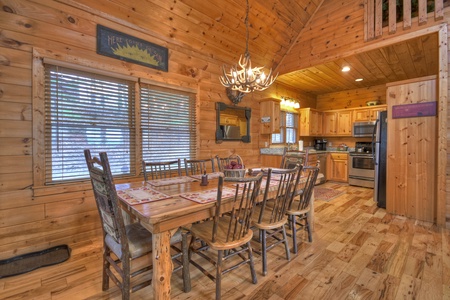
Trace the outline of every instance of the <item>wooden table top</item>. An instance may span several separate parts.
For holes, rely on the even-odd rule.
[[[146,181],[120,184],[116,184],[116,191],[121,191],[132,188],[147,187],[165,194],[172,197],[166,199],[133,205],[129,204],[119,196],[123,208],[131,214],[138,218],[143,225],[149,230],[154,233],[174,229],[184,225],[191,224],[196,221],[208,218],[214,215],[215,202],[203,203],[198,203],[181,197],[180,194],[191,192],[200,192],[218,188],[218,178],[209,179],[209,184],[206,186],[200,186],[201,181],[196,181],[171,184],[160,186],[154,186]],[[224,182],[224,187],[230,187],[234,188],[231,183]],[[226,199],[223,199],[223,203],[226,204]],[[261,192],[263,191],[263,187],[261,187]],[[187,178],[186,176],[181,176]]]
[[[142,223],[146,223],[153,226],[160,224],[158,227],[162,225],[165,228],[152,228],[152,232],[158,232],[161,230],[166,230],[173,229],[180,226],[179,218],[183,218],[187,221],[181,225],[186,225],[192,223],[189,216],[203,211],[211,210],[215,206],[215,202],[201,204],[178,196],[183,193],[192,192],[199,192],[218,188],[218,178],[210,179],[208,186],[201,186],[200,181],[196,181],[160,186],[153,186],[144,181],[116,185],[116,190],[119,191],[132,188],[149,187],[172,197],[171,198],[133,205],[130,205],[119,197],[122,201],[123,206],[126,210],[140,219]],[[177,224],[170,225],[171,219],[178,219]],[[201,215],[196,217],[201,219]],[[205,213],[209,215],[210,211]]]

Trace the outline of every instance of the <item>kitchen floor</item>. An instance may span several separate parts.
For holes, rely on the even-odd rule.
[[[222,299],[229,299],[450,299],[450,231],[438,228],[432,224],[391,215],[376,206],[372,198],[373,190],[335,182],[328,182],[319,186],[345,191],[342,195],[327,201],[315,200],[315,229],[312,243],[306,242],[306,235],[301,232],[302,240],[297,256],[291,253],[291,262],[286,261],[283,245],[277,246],[268,253],[269,274],[262,277],[260,256],[256,255],[257,285],[252,284],[248,267],[243,267],[225,275],[222,282]],[[102,252],[100,239],[79,241],[71,246],[73,255],[67,262],[10,278],[0,279],[0,299],[122,299],[118,290],[112,282],[108,291],[101,291],[101,258]],[[215,283],[191,266],[192,292],[183,294],[181,274],[172,275],[172,299],[214,299]],[[153,299],[151,287],[147,287],[133,294],[132,299]]]

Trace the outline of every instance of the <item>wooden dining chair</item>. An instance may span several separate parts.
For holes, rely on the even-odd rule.
[[[301,166],[297,165],[294,169],[268,169],[265,173],[266,183],[263,200],[255,207],[255,211],[252,218],[253,223],[252,228],[259,230],[258,234],[255,233],[253,240],[257,241],[260,245],[260,250],[253,251],[262,255],[262,271],[264,276],[267,275],[267,251],[278,245],[283,243],[285,247],[286,258],[290,262],[290,249],[285,226],[288,221],[287,211],[293,201],[295,188],[300,178]],[[270,185],[271,180],[276,183],[275,187]]]
[[[239,267],[248,264],[250,268],[253,283],[256,284],[257,280],[253,259],[252,248],[250,242],[254,233],[250,228],[253,209],[259,193],[262,177],[262,172],[256,176],[243,178],[219,177],[216,208],[214,217],[210,220],[197,224],[193,224],[190,230],[193,236],[190,246],[190,254],[198,254],[199,256],[215,266],[215,275],[208,271],[208,268],[201,263],[191,259],[190,262],[216,283],[216,299],[221,299],[221,281],[222,275]],[[234,195],[231,199],[222,199],[222,193],[223,185],[224,181],[233,185]],[[233,257],[238,260],[237,264],[230,265],[231,260],[224,269],[224,262]],[[197,241],[204,241],[206,247]],[[217,256],[213,255],[212,251],[217,251]],[[248,258],[244,256],[244,252],[248,254]],[[200,244],[199,248],[194,246]]]
[[[109,287],[109,278],[120,288],[122,295],[122,299],[129,299],[131,293],[151,284],[151,279],[135,284],[132,283],[132,278],[151,270],[151,265],[147,265],[143,266],[139,269],[133,268],[133,260],[150,254],[152,249],[152,234],[138,223],[126,224],[123,218],[108,159],[106,152],[100,152],[99,157],[92,157],[90,152],[87,148],[84,152],[85,158],[89,172],[96,203],[100,217],[103,231],[103,265],[102,290],[106,291]],[[182,270],[183,276],[184,291],[188,292],[191,288],[189,270],[188,249],[187,238],[179,230],[171,240],[172,248],[175,252],[172,258],[177,265],[174,271]],[[181,246],[176,245],[181,243]]]
[[[176,176],[182,176],[181,161],[182,160],[178,159],[176,160],[166,161],[154,162],[142,161],[142,166],[144,178],[145,181],[159,179],[164,178],[168,178]]]
[[[289,217],[289,221],[292,232],[291,234],[293,242],[293,252],[296,253],[298,252],[297,238],[297,230],[298,228],[306,230],[308,235],[308,241],[312,243],[312,234],[310,226],[308,219],[308,214],[310,210],[310,205],[314,188],[315,186],[319,171],[319,167],[308,166],[303,168],[301,173],[302,177],[299,184],[300,188],[299,197],[295,197],[291,204],[290,208],[286,211]]]
[[[235,162],[236,164],[243,165],[243,162],[240,156],[238,155],[232,155],[228,157],[219,157],[219,155],[216,155],[216,159],[218,168],[220,172],[224,172],[223,171],[227,166],[231,165],[231,162]]]
[[[187,176],[192,175],[200,175],[205,173],[214,172],[215,172],[215,169],[214,162],[213,158],[203,159],[186,159],[185,157],[184,161],[185,167],[185,171]]]
[[[295,168],[297,164],[303,165],[304,161],[305,155],[299,154],[299,152],[297,151],[290,151],[286,149],[288,148],[284,148],[282,159],[280,166],[280,168],[285,169]]]

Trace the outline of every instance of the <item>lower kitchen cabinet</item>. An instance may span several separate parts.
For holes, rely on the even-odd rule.
[[[264,167],[280,168],[282,159],[282,155],[261,155],[261,165]]]
[[[327,168],[326,173],[327,171],[327,180],[337,181],[344,182],[348,182],[348,154],[346,153],[329,153],[328,155]]]

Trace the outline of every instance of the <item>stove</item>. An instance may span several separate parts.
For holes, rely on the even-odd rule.
[[[356,142],[355,145],[355,151],[350,151],[349,154],[351,156],[359,155],[360,156],[372,156],[372,142]]]
[[[348,165],[349,180],[349,184],[352,185],[361,186],[370,188],[374,188],[374,184],[375,170],[372,149],[372,142],[356,142],[355,147],[355,151],[349,152],[350,157],[350,161]]]

